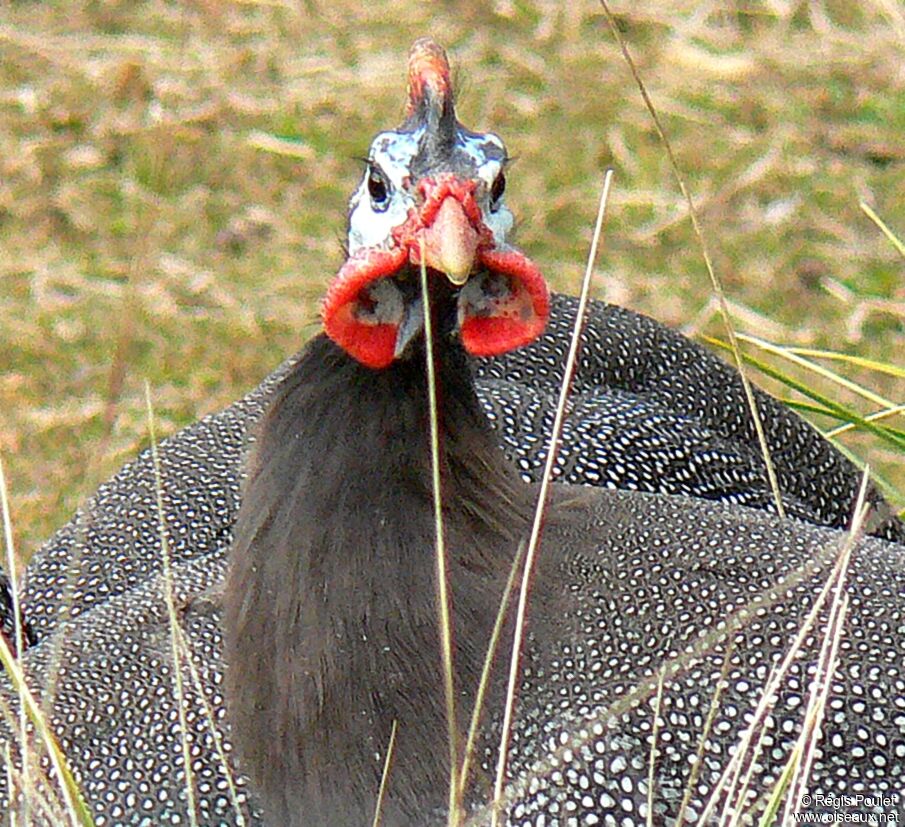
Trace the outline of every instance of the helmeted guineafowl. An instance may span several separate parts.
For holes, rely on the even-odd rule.
[[[747,403],[735,370],[697,344],[653,320],[624,308],[593,302],[590,313],[557,477],[568,482],[658,493],[677,493],[772,510],[773,501]],[[98,490],[82,510],[36,552],[29,567],[22,603],[37,638],[50,633],[62,611],[78,614],[134,586],[160,569],[151,462],[146,451]],[[248,439],[278,380],[290,369],[290,358],[242,400],[168,438],[160,448],[167,484],[164,494],[175,559],[188,560],[228,546],[239,501],[240,464]],[[472,360],[478,396],[508,455],[527,479],[536,479],[542,465],[555,396],[576,304],[571,296],[553,295],[548,328],[534,343],[507,354]],[[756,391],[785,505],[789,514],[818,525],[844,527],[850,514],[859,478],[857,470],[807,423],[763,392]],[[905,544],[905,525],[882,506],[882,497],[872,489],[868,496],[882,510],[871,534]],[[395,214],[389,213],[374,232],[386,232]]]
[[[508,245],[507,209],[492,193],[506,153],[498,139],[465,130],[455,121],[443,53],[422,41],[412,52],[409,115],[403,127],[375,139],[364,181],[353,201],[349,259],[330,291],[325,316],[329,332],[366,365],[322,335],[248,400],[176,437],[164,449],[164,486],[178,613],[199,679],[184,668],[195,807],[203,824],[235,823],[237,817],[198,694],[206,696],[222,726],[221,586],[237,501],[235,470],[248,430],[268,407],[252,464],[228,592],[231,713],[242,754],[276,823],[370,824],[390,728],[398,720],[399,744],[390,777],[384,823],[443,823],[445,800],[444,726],[436,639],[422,340],[412,261],[414,237],[438,220],[474,237],[476,271],[449,263],[456,251],[431,250],[431,278],[440,379],[444,474],[461,710],[467,711],[501,587],[526,522],[531,490],[502,459],[460,344],[478,354],[507,348],[534,334],[546,311],[537,269]],[[688,801],[689,813],[700,815],[772,668],[799,628],[829,567],[825,550],[844,541],[843,533],[724,503],[672,496],[562,488],[550,516],[535,591],[506,791],[508,823],[645,823],[653,706],[645,694],[629,703],[630,694],[679,653],[691,652],[665,683],[653,768],[654,824],[679,811],[714,690],[723,688]],[[100,823],[160,823],[185,817],[188,806],[169,654],[169,626],[162,600],[153,479],[142,459],[117,477],[44,555],[27,594],[42,641],[23,658],[37,685],[46,680],[61,642],[54,724]],[[697,372],[701,351],[640,317],[598,306],[589,337],[613,346],[613,363],[586,346],[566,470],[577,479],[606,484],[608,448],[623,434],[651,434],[623,482],[659,490],[652,464],[663,466],[664,489],[700,486],[699,494],[768,502],[750,436],[737,389],[726,437],[680,413],[684,372],[686,407],[723,381],[732,389],[731,371]],[[890,543],[866,539],[856,548],[848,584],[850,611],[810,792],[891,793],[901,788],[905,733],[905,642],[901,630],[905,591],[905,551]],[[484,364],[475,382],[503,431],[542,452],[531,409],[548,405],[555,374],[545,357],[561,355],[566,344],[555,337],[517,362],[510,357]],[[854,495],[855,472],[795,418],[771,410],[783,423],[770,433],[789,433],[826,471],[815,484],[791,463],[781,474],[795,508],[815,522],[841,523]],[[756,799],[779,777],[801,725],[808,671],[820,644],[814,634],[784,679],[748,788]],[[467,802],[477,823],[483,823],[498,728],[500,686],[494,682]],[[53,635],[68,559],[94,547],[102,552],[73,577],[79,617]],[[618,384],[644,386],[655,401],[638,413]],[[368,183],[379,166],[390,202],[383,210]],[[612,439],[594,437],[594,427],[608,435],[605,408],[625,413]],[[747,606],[748,621],[720,636],[718,626]],[[369,231],[371,217],[393,215],[402,203],[402,218]],[[633,327],[651,350],[632,356]],[[648,367],[658,348],[674,370]],[[890,519],[882,530],[896,537],[902,526]],[[713,644],[694,649],[714,629]]]

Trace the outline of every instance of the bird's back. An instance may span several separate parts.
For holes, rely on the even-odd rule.
[[[771,689],[775,695],[765,724],[745,750],[742,737],[765,693],[766,685],[802,632],[837,559],[850,541],[847,535],[725,504],[623,492],[605,492],[562,509],[550,522],[533,588],[567,595],[565,612],[533,617],[525,676],[519,691],[520,713],[513,741],[509,801],[529,824],[567,812],[578,818],[620,813],[624,823],[643,824],[649,794],[656,824],[675,816],[690,785],[687,818],[697,824],[734,752],[746,754],[741,773],[751,773],[740,810],[760,813],[790,760],[803,724],[830,608],[825,602],[786,672]],[[871,538],[860,542],[852,555],[845,586],[848,607],[808,785],[811,796],[893,795],[905,785],[905,643],[901,630],[902,607],[905,602],[905,549]],[[654,789],[648,792],[648,773],[653,771]],[[726,796],[716,794],[719,814]]]

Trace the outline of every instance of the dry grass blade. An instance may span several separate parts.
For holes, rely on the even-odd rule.
[[[658,682],[653,713],[653,720],[648,768],[647,791],[647,802],[646,823],[648,827],[653,827],[653,812],[657,745],[659,734],[661,710],[664,688],[664,674],[661,673]]]
[[[902,404],[880,410],[864,416],[864,420],[871,423],[885,420],[891,417],[905,413],[905,404]],[[828,439],[833,439],[849,431],[853,430],[857,427],[856,423],[850,422],[824,432],[824,437]]]
[[[680,170],[670,142],[662,126],[656,110],[621,34],[617,23],[606,0],[598,0],[604,10],[613,35],[634,78],[654,123],[656,130],[665,150],[681,191],[686,201],[693,228],[714,290],[719,300],[719,307],[750,411],[767,472],[777,511],[781,519],[785,515],[780,488],[772,461],[763,425],[750,382],[746,374],[743,360],[734,329],[724,290],[713,266],[694,203]]]
[[[849,603],[845,589],[851,554],[850,548],[832,584],[833,598],[824,631],[820,654],[811,687],[804,725],[797,744],[802,754],[802,761],[796,765],[791,781],[784,816],[784,823],[788,823],[800,815],[802,799],[813,762],[816,745],[816,730],[822,719],[838,657],[838,653]],[[870,506],[865,504],[865,500],[869,482],[869,469],[865,467],[849,531],[854,538],[861,534]]]
[[[10,817],[11,827],[28,827],[35,823],[39,824],[62,825],[72,821],[60,805],[59,797],[48,776],[40,772],[32,773],[33,786],[27,792],[29,799],[33,821],[26,821],[24,817],[19,821]],[[11,792],[19,789],[26,790],[21,774],[15,767],[13,763],[11,747],[10,743],[4,743],[2,758],[5,768],[6,790]]]
[[[248,146],[275,154],[289,157],[309,160],[315,157],[315,151],[307,145],[297,140],[291,140],[282,139],[261,131],[257,130],[249,134],[247,140]]]
[[[198,825],[195,800],[193,775],[185,709],[185,700],[182,676],[182,658],[179,642],[179,625],[173,590],[173,583],[163,499],[163,488],[161,467],[157,443],[150,389],[150,385],[146,381],[145,389],[150,446],[154,472],[155,494],[161,550],[164,595],[170,627],[170,640],[175,698],[178,715],[185,780],[189,823],[194,827]]]
[[[10,744],[8,742],[3,744],[2,755],[4,774],[5,772],[5,781],[6,789],[11,802],[16,786],[14,782],[13,763]]]
[[[519,546],[508,577],[500,603],[485,657],[477,690],[466,742],[464,750],[460,778],[461,793],[463,797],[468,780],[470,765],[478,734],[481,715],[491,672],[492,663],[499,643],[505,616],[526,548],[526,544],[523,540]]]
[[[46,718],[27,686],[21,667],[2,635],[0,635],[0,660],[13,686],[16,690],[30,720],[48,753],[52,769],[58,780],[63,797],[64,807],[71,824],[77,827],[90,827],[95,823],[81,795],[64,753],[51,730]]]
[[[589,300],[591,277],[600,239],[613,173],[611,169],[606,172],[599,204],[592,242],[582,286],[552,429],[523,571],[515,622],[503,722],[501,733],[494,786],[492,818],[493,827],[498,825],[506,767],[509,737],[512,724],[516,688],[519,672],[520,651],[523,638],[530,579],[539,542],[543,517],[564,421],[568,397],[580,347],[581,334]]]
[[[822,720],[838,656],[838,652],[849,604],[848,596],[842,592],[844,581],[840,580],[837,584],[830,616],[825,627],[817,671],[811,685],[808,704],[802,729],[781,776],[767,800],[759,823],[760,827],[767,827],[775,823],[776,816],[785,797],[786,805],[781,823],[786,824],[798,821],[817,742],[816,731]]]
[[[707,742],[710,735],[717,712],[720,708],[719,701],[725,686],[731,662],[731,656],[735,649],[734,642],[730,639],[725,653],[719,679],[711,701],[699,741],[694,761],[676,819],[676,825],[682,825],[699,775]]]
[[[41,705],[44,716],[50,716],[56,697],[66,639],[66,633],[72,614],[72,608],[75,598],[76,585],[81,569],[82,556],[86,545],[79,541],[74,544],[72,555],[66,567],[65,580],[62,589],[63,599],[59,608],[58,632],[43,645],[50,647],[51,654],[45,680],[41,688]],[[83,538],[88,528],[82,527],[80,532]]]
[[[8,575],[13,609],[14,639],[17,653],[20,658],[25,650],[19,592],[18,562],[16,558],[6,480],[3,462],[0,457],[0,504],[2,508],[3,529],[6,554],[5,564]],[[24,786],[29,790],[30,761],[28,746],[27,718],[24,700],[20,690],[25,687],[23,682],[20,689],[19,706],[19,734]],[[24,822],[28,824],[28,796],[25,796]]]
[[[229,762],[224,748],[222,735],[216,724],[216,716],[205,695],[201,676],[192,658],[189,644],[181,625],[170,626],[178,636],[179,650],[186,653],[185,662],[200,702],[205,720],[214,745],[214,751],[219,759],[224,778],[226,782],[231,805],[236,816],[236,827],[245,827],[247,820],[240,804],[232,768]]]
[[[802,756],[801,760],[794,763],[794,771],[790,783],[783,823],[792,823],[801,812],[801,806],[813,763],[817,742],[817,730],[823,719],[827,701],[831,690],[831,683],[838,657],[839,646],[849,605],[849,597],[843,593],[841,598],[834,599],[831,618],[824,632],[824,638],[818,666],[818,671],[813,682],[804,723],[794,752]],[[837,595],[841,593],[844,582],[837,584]]]
[[[562,764],[566,753],[578,751],[588,743],[592,728],[594,737],[598,737],[622,716],[653,695],[660,680],[674,680],[684,674],[723,641],[732,643],[734,635],[787,596],[802,583],[818,575],[828,567],[836,567],[840,554],[838,541],[815,547],[813,554],[806,561],[791,569],[772,586],[753,596],[749,602],[727,615],[719,626],[710,628],[702,634],[679,655],[666,661],[648,677],[641,680],[608,705],[582,721],[582,730],[548,755],[536,762],[524,776],[507,787],[504,802],[497,800],[495,805],[516,800],[528,790],[529,779],[546,775]],[[486,825],[491,807],[478,809],[469,819],[468,825]],[[799,632],[799,638],[806,637],[808,629]],[[774,683],[772,675],[767,684]],[[707,823],[703,818],[696,823]]]
[[[743,761],[738,762],[730,784],[726,790],[724,804],[719,823],[733,825],[737,824],[753,780],[755,769],[762,753],[767,734],[765,725],[759,728],[750,728],[740,742],[738,749],[748,764],[743,778],[742,771],[745,766]],[[778,699],[775,694],[766,695],[766,715],[772,714]],[[764,686],[771,686],[776,679],[776,671],[774,667],[769,674]]]
[[[458,777],[458,731],[456,713],[452,647],[451,608],[447,575],[447,562],[443,523],[438,410],[433,340],[433,329],[429,296],[424,243],[421,239],[421,287],[424,316],[424,331],[430,417],[430,436],[432,487],[435,527],[436,574],[439,604],[439,623],[441,635],[441,653],[443,665],[444,689],[447,718],[450,775],[449,779],[448,824],[452,827],[461,822],[461,788]]]
[[[386,786],[388,779],[395,746],[395,742],[397,730],[397,721],[393,720],[392,726],[382,773],[375,810],[374,818],[372,823],[372,827],[379,827],[381,820],[382,808],[385,795]]]
[[[889,240],[900,254],[905,258],[905,246],[885,223],[867,203],[862,201],[858,203],[862,210],[875,224]]]
[[[701,823],[708,823],[719,800],[725,793],[728,806],[739,777],[743,760],[749,757],[750,747],[755,734],[760,731],[771,708],[781,684],[796,658],[803,648],[806,639],[827,602],[828,597],[847,572],[851,554],[860,535],[867,511],[864,507],[864,497],[866,489],[866,473],[854,512],[856,516],[849,531],[837,552],[833,568],[825,582],[781,663],[775,667],[766,683],[761,697],[749,723],[739,740],[739,745],[724,769],[722,776],[713,789],[707,805],[701,817]]]

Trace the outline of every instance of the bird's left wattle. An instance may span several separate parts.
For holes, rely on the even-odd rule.
[[[532,342],[543,332],[550,312],[549,293],[546,282],[533,262],[518,251],[486,251],[482,256],[485,272],[472,280],[459,296],[459,333],[465,349],[474,356],[497,356]]]

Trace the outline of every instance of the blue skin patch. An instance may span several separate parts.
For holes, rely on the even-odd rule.
[[[389,131],[378,134],[372,142],[368,156],[369,166],[350,201],[348,247],[350,256],[365,248],[386,249],[392,245],[392,231],[406,220],[409,210],[416,205],[415,194],[416,181],[411,180],[410,175],[424,137],[425,127],[421,126],[413,131]],[[503,197],[491,206],[491,188],[498,175],[503,171],[507,160],[507,152],[500,138],[491,133],[474,133],[459,126],[456,133],[456,142],[452,155],[456,170],[465,178],[476,178],[484,185],[477,188],[475,196],[486,226],[490,229],[497,249],[505,249],[515,220]],[[386,198],[379,205],[373,202],[368,185],[372,167],[379,171],[386,186]]]

